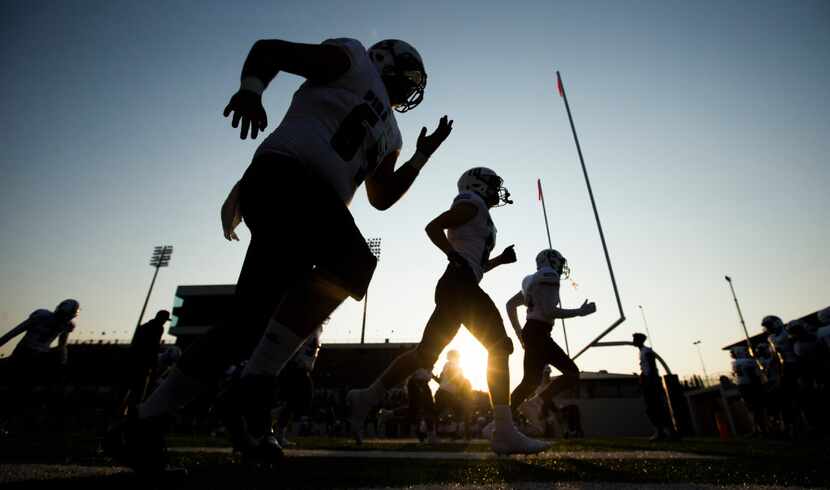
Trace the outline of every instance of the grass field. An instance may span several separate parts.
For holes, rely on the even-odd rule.
[[[190,473],[187,479],[167,482],[172,488],[325,488],[404,487],[416,485],[433,485],[439,488],[450,484],[481,485],[500,484],[507,489],[522,482],[593,482],[632,483],[686,483],[753,486],[760,485],[821,487],[829,485],[830,455],[826,442],[798,443],[752,440],[689,439],[678,443],[655,443],[632,438],[560,440],[543,456],[477,459],[459,459],[453,455],[461,452],[489,454],[489,446],[485,441],[453,442],[429,446],[410,440],[370,440],[358,448],[348,439],[297,438],[298,447],[304,449],[331,450],[323,456],[300,456],[290,451],[280,467],[266,468],[239,463],[230,453],[213,450],[171,451],[171,462],[186,467]],[[0,473],[25,468],[34,474],[28,477],[5,479],[4,488],[55,488],[68,482],[83,484],[83,488],[147,488],[147,483],[130,472],[114,472],[103,469],[112,465],[110,460],[96,451],[98,444],[96,437],[84,435],[47,438],[42,436],[0,440]],[[171,448],[214,448],[227,446],[223,439],[176,435],[169,438]],[[682,453],[680,458],[662,459],[648,456],[651,451]],[[682,454],[705,456],[713,459],[690,459]],[[87,473],[68,470],[79,467],[90,469]],[[351,452],[351,457],[338,457],[338,453]],[[395,453],[406,453],[404,458],[394,458]],[[56,466],[26,466],[32,464],[51,464]],[[367,457],[355,453],[362,450]]]

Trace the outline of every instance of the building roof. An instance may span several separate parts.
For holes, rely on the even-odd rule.
[[[175,295],[179,297],[188,296],[201,296],[224,295],[231,295],[235,292],[236,284],[224,284],[222,285],[181,285],[177,287]]]

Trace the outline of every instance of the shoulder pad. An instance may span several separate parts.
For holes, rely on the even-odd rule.
[[[44,319],[45,319],[51,316],[52,314],[53,313],[48,310],[44,309],[40,309],[36,310],[30,314],[29,319],[35,320]]]

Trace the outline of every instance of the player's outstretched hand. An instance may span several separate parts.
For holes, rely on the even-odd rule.
[[[254,92],[247,90],[240,89],[231,98],[223,113],[224,117],[228,117],[232,112],[232,127],[237,128],[241,120],[240,139],[246,139],[250,127],[250,134],[252,139],[256,139],[258,132],[264,131],[267,126],[267,116],[261,101],[261,96]]]
[[[594,302],[590,302],[589,303],[587,299],[585,301],[580,308],[581,314],[581,316],[586,316],[588,315],[596,312],[596,306]]]
[[[516,254],[514,248],[515,245],[510,245],[504,249],[501,255],[501,262],[504,264],[515,263],[517,260]]]
[[[435,131],[428,135],[426,133],[427,129],[423,126],[419,135],[416,146],[417,150],[418,151],[429,157],[433,154],[442,143],[449,135],[452,130],[453,120],[449,120],[446,115],[440,119],[439,124]]]

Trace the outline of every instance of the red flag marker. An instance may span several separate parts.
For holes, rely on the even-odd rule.
[[[537,187],[538,191],[537,196],[539,201],[543,201],[543,196],[541,184],[541,180],[537,178]]]

